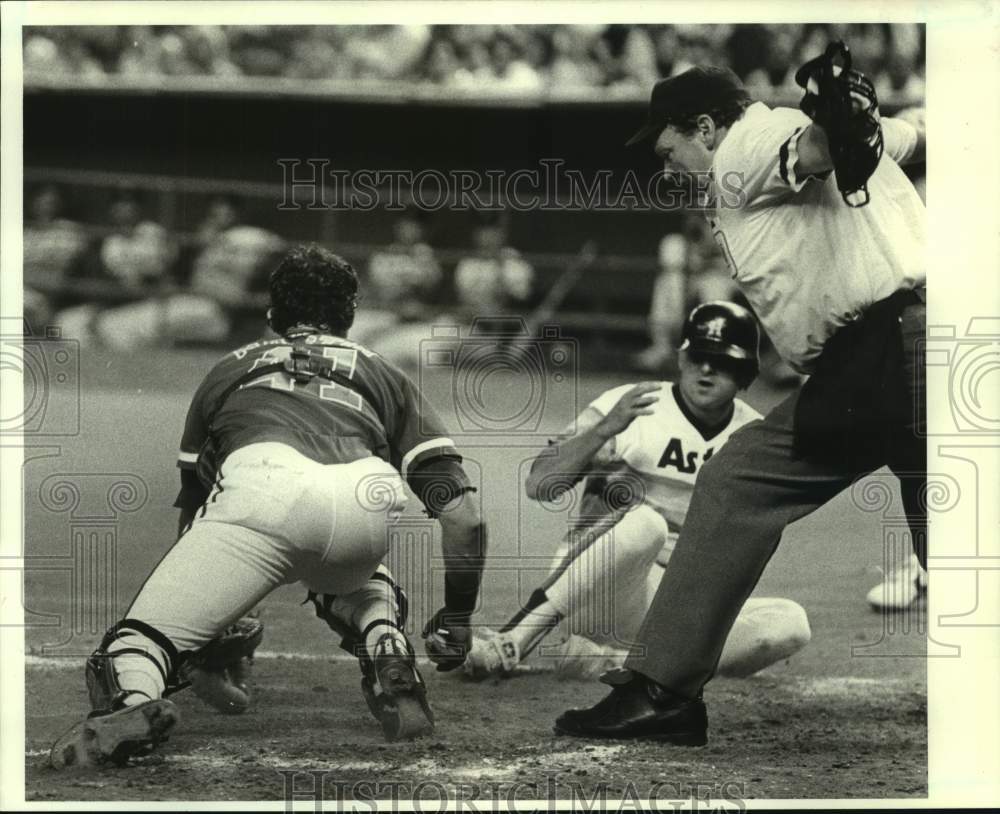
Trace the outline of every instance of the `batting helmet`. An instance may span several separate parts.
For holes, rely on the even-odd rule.
[[[758,374],[759,365],[760,330],[755,316],[747,309],[735,303],[726,301],[715,301],[700,305],[692,310],[683,327],[681,349],[690,353],[718,356],[733,360],[740,375],[742,388],[748,386]]]

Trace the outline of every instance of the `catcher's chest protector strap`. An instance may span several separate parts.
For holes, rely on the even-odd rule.
[[[280,363],[280,367],[286,371],[297,383],[306,384],[317,376],[335,383],[359,394],[369,405],[384,427],[386,422],[378,407],[379,401],[373,392],[365,383],[338,372],[329,360],[311,352],[308,345],[303,342],[294,342],[289,358]]]
[[[287,372],[298,384],[307,384],[317,376],[336,383],[359,394],[369,405],[381,421],[383,417],[378,409],[379,401],[371,389],[364,383],[344,375],[335,369],[335,365],[325,358],[311,352],[309,345],[302,341],[296,341],[291,344],[291,352],[287,358],[259,366],[244,373],[226,387],[217,400],[215,408],[216,413],[233,393],[250,383],[278,372]]]
[[[306,384],[318,376],[342,386],[358,394],[366,401],[381,423],[386,427],[386,421],[378,407],[380,403],[371,389],[361,382],[337,372],[329,362],[309,352],[309,346],[302,342],[294,342],[290,356],[286,359],[260,366],[241,375],[224,390],[216,402],[209,424],[208,437],[199,454],[199,477],[210,486],[214,478],[202,471],[201,463],[204,455],[207,470],[214,470],[216,466],[213,441],[215,416],[232,394],[253,382],[279,372],[288,373],[297,384]]]

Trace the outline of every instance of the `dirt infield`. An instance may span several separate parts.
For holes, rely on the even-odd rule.
[[[551,798],[575,800],[591,809],[593,800],[652,797],[659,805],[702,798],[919,798],[927,795],[925,612],[885,620],[865,606],[864,594],[878,579],[886,548],[888,512],[847,495],[790,528],[758,587],[758,595],[788,597],[804,605],[814,636],[803,652],[749,680],[718,679],[707,687],[711,741],[700,749],[555,737],[551,723],[565,708],[593,703],[604,694],[604,685],[559,681],[551,674],[535,672],[479,685],[423,667],[438,725],[433,737],[410,744],[386,744],[362,701],[356,664],[337,659],[336,638],[301,604],[303,590],[282,587],[262,604],[266,635],[254,673],[255,701],[247,715],[230,717],[214,713],[188,692],[177,695],[183,722],[161,751],[130,768],[56,773],[44,765],[50,742],[87,710],[82,660],[126,607],[144,577],[170,544],[176,527],[174,455],[188,397],[209,360],[179,356],[151,366],[113,359],[84,360],[79,435],[25,455],[26,556],[45,558],[26,574],[26,770],[27,800],[265,800],[422,799],[432,811],[440,800],[477,799],[504,811],[509,802]],[[544,441],[534,448],[471,448],[468,457],[490,528],[490,561],[477,622],[498,627],[538,583],[566,526],[566,516],[523,503],[522,466]],[[410,596],[412,636],[440,604],[442,575],[436,554],[400,578]],[[89,570],[73,570],[81,534],[104,541],[112,570],[88,587]],[[580,382],[579,401],[592,398],[618,380],[589,378]],[[754,390],[751,402],[765,409],[776,395]]]
[[[57,669],[48,664],[31,666],[27,711],[32,723],[27,744],[27,799],[32,800],[283,800],[294,794],[297,800],[393,799],[460,800],[594,799],[604,793],[611,799],[636,795],[661,801],[713,797],[727,799],[810,797],[926,797],[926,726],[923,682],[915,678],[802,678],[785,668],[748,680],[717,680],[707,693],[711,730],[710,745],[696,749],[637,743],[579,740],[552,735],[551,722],[567,706],[590,703],[601,697],[603,686],[561,681],[540,672],[478,685],[424,668],[438,724],[434,737],[406,744],[386,744],[360,698],[357,667],[349,663],[271,657],[258,659],[255,669],[256,698],[251,712],[237,718],[217,715],[188,692],[177,697],[183,722],[162,751],[128,768],[58,773],[44,766],[47,746],[66,724],[65,716],[52,713],[52,699],[69,697],[82,710],[86,702],[78,670]]]

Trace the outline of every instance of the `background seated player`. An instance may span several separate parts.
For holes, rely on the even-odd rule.
[[[490,213],[482,213],[472,235],[474,250],[457,263],[454,273],[454,285],[458,317],[463,318],[473,315],[496,315],[519,312],[531,298],[535,283],[535,270],[521,255],[517,249],[509,245],[506,216]]]
[[[750,385],[758,371],[759,328],[751,312],[734,303],[719,301],[695,307],[682,329],[679,382],[650,382],[613,388],[594,400],[578,417],[576,435],[564,436],[536,458],[526,484],[527,496],[540,501],[553,501],[585,476],[580,523],[562,541],[549,577],[499,633],[477,637],[464,669],[472,677],[509,673],[544,637],[566,619],[569,636],[560,644],[538,648],[539,658],[567,677],[590,678],[623,663],[655,593],[683,522],[700,467],[741,427],[761,417],[735,395]],[[794,654],[809,642],[811,634],[805,610],[791,599],[753,598],[746,601],[727,641],[717,670],[722,675],[747,676]]]
[[[928,575],[915,554],[910,553],[902,562],[895,563],[886,573],[882,582],[871,589],[866,596],[867,601],[874,611],[887,613],[906,610],[914,606],[927,594],[928,584]]]
[[[368,273],[369,294],[366,298],[366,307],[353,329],[354,335],[362,342],[404,369],[416,367],[421,341],[431,336],[432,328],[438,317],[443,274],[434,250],[426,239],[426,213],[412,209],[402,213],[393,225],[394,239],[392,243],[374,252],[369,258]]]
[[[261,339],[227,354],[209,372],[191,401],[181,442],[180,537],[143,584],[122,620],[111,627],[85,666],[92,712],[56,741],[49,756],[53,767],[125,762],[164,741],[179,719],[178,709],[164,696],[177,687],[192,659],[278,586],[302,582],[319,617],[342,637],[341,646],[360,660],[364,698],[388,740],[407,739],[433,731],[433,718],[405,627],[407,611],[406,597],[383,562],[390,539],[385,524],[406,506],[405,482],[441,524],[445,571],[445,606],[428,623],[428,652],[441,669],[455,669],[464,662],[470,616],[477,599],[486,539],[479,506],[450,438],[412,381],[378,355],[347,339],[357,301],[358,279],[349,262],[312,245],[290,250],[270,276],[268,323],[278,337]]]

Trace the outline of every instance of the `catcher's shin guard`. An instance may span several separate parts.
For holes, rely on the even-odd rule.
[[[93,766],[108,762],[124,765],[130,757],[147,753],[166,739],[180,717],[176,707],[167,699],[150,696],[151,686],[141,689],[122,685],[115,661],[121,657],[143,659],[156,670],[148,670],[160,680],[147,683],[165,688],[169,682],[179,655],[168,638],[154,628],[138,620],[124,619],[108,630],[98,647],[86,662],[85,675],[92,710],[87,718],[75,724],[55,741],[50,751],[49,760],[53,768]],[[146,696],[148,700],[128,705],[135,695]]]
[[[321,619],[336,633],[341,636],[340,647],[353,656],[360,658],[365,653],[365,632],[360,631],[356,625],[336,613],[333,606],[338,596],[330,594],[319,594],[308,590],[306,602],[312,602],[317,617]],[[368,579],[384,582],[392,588],[396,604],[395,620],[378,620],[379,623],[402,630],[408,618],[408,599],[404,591],[385,570],[378,570]]]
[[[363,631],[336,613],[332,607],[337,597],[309,592],[307,600],[313,602],[317,616],[325,621],[330,628],[341,636],[340,647],[357,657],[362,674],[362,691],[369,708],[382,727],[386,740],[408,740],[433,732],[433,714],[427,701],[425,686],[416,666],[415,654],[404,632],[408,611],[406,595],[387,573],[378,570],[371,579],[387,582],[393,589],[396,602],[396,619],[379,618],[371,621]],[[378,627],[387,627],[394,630],[381,635],[370,652],[365,644],[368,634]]]
[[[85,675],[93,715],[100,715],[115,711],[123,707],[129,695],[139,692],[148,696],[147,692],[121,686],[114,659],[124,656],[132,656],[146,659],[155,666],[164,686],[170,685],[175,665],[178,661],[178,653],[170,640],[156,629],[139,620],[123,619],[107,630],[99,646],[86,662]],[[165,665],[148,650],[140,646],[130,647],[116,647],[113,652],[109,648],[116,642],[127,643],[129,638],[145,638],[157,647],[166,661]]]

